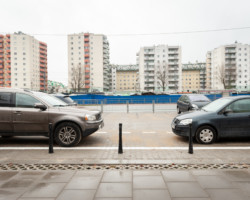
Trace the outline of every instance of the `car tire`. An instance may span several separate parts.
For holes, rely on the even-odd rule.
[[[181,114],[181,112],[178,106],[177,108],[177,114]]]
[[[79,127],[75,123],[69,122],[65,122],[58,125],[55,130],[55,141],[59,146],[66,147],[70,147],[75,146],[81,141],[82,137],[81,131]]]
[[[210,126],[203,126],[199,128],[198,128],[196,132],[196,141],[201,144],[211,144],[216,141],[216,131]]]

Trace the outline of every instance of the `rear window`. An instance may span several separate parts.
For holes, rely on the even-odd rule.
[[[0,107],[11,107],[12,106],[11,103],[11,93],[3,92],[1,92],[0,95]]]

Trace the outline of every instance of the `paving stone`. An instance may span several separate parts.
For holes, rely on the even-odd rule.
[[[225,176],[233,181],[250,181],[250,173],[246,171],[226,171],[222,173],[225,175]]]
[[[132,182],[132,172],[130,171],[108,171],[104,172],[103,179],[102,177],[102,182]]]
[[[210,200],[210,198],[172,198],[172,200]]]
[[[249,198],[245,196],[243,196],[242,192],[240,190],[236,189],[208,189],[206,190],[210,196],[212,200],[249,200]]]
[[[133,176],[161,176],[161,172],[158,170],[148,170],[144,171],[146,170],[142,170],[140,171],[133,171]]]
[[[240,189],[248,196],[250,196],[250,182],[244,182],[246,181],[242,182],[233,182],[232,184],[236,187]]]
[[[198,175],[196,176],[203,175],[222,175],[221,171],[219,170],[190,170],[193,175]]]
[[[91,170],[87,171],[86,170],[82,171],[77,171],[74,176],[76,177],[83,176],[97,176],[101,177],[103,175],[104,171],[100,170],[101,171],[97,170]]]
[[[29,190],[30,191],[25,192],[23,196],[21,197],[57,197],[58,195],[62,190],[65,186],[66,183],[39,183]]]
[[[181,197],[185,198],[190,197],[208,197],[208,195],[201,187],[198,183],[194,182],[168,182],[167,184],[171,197]]]
[[[94,197],[96,190],[64,190],[59,196],[57,199],[58,200],[70,200],[68,199],[77,200],[93,200],[94,198]]]
[[[0,189],[0,200],[14,200],[18,198],[24,191],[21,192],[20,190],[6,190]]]
[[[16,188],[26,188],[31,185],[34,181],[35,180],[31,178],[33,177],[25,178],[19,178],[21,177],[17,178],[19,177],[11,179],[8,181],[7,181],[1,185],[2,190],[3,189]]]
[[[95,198],[95,200],[132,200],[132,198]]]
[[[162,177],[163,176],[134,176],[133,179],[133,188],[136,189],[165,189],[166,187],[166,185]]]
[[[97,191],[96,196],[97,197],[132,197],[132,183],[101,183]]]
[[[57,171],[51,171],[53,172],[48,172],[48,173],[44,175],[41,181],[44,182],[67,182],[71,179],[74,174],[73,172]]]
[[[134,190],[133,193],[133,200],[171,200],[171,198],[169,192],[166,190]]]
[[[55,200],[55,198],[18,198],[18,200]]]
[[[231,182],[226,179],[225,177],[221,176],[198,176],[196,177],[198,181],[202,187],[203,188],[235,188],[235,186],[233,186]]]
[[[1,171],[0,174],[0,182],[8,180],[11,178],[13,178],[17,173],[18,175],[18,172],[12,171]]]
[[[66,188],[67,189],[97,189],[98,185],[99,185],[101,178],[102,177],[96,176],[79,176],[81,177],[74,176],[67,185]]]
[[[162,175],[163,175],[165,181],[167,182],[174,181],[174,182],[177,181],[195,181],[195,180],[192,174],[188,171],[162,171]]]

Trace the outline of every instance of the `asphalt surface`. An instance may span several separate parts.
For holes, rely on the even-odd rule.
[[[122,124],[123,142],[124,147],[188,147],[188,139],[175,135],[172,131],[171,127],[171,123],[173,119],[176,115],[176,111],[167,111],[169,112],[153,113],[117,113],[109,112],[103,113],[104,123],[104,128],[99,130],[93,134],[87,137],[83,138],[82,142],[77,146],[82,147],[114,147],[118,146],[119,126],[120,122]],[[0,138],[0,149],[3,147],[48,147],[48,138],[44,137],[13,137],[11,138]],[[195,147],[205,147],[203,146],[212,147],[250,147],[250,138],[231,138],[229,139],[223,139],[211,145],[202,145],[194,142]]]

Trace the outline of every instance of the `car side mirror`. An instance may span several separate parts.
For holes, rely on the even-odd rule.
[[[38,108],[43,111],[47,109],[47,107],[43,104],[39,103],[35,103],[34,108]]]
[[[224,110],[223,114],[226,115],[230,113],[233,113],[233,110],[231,109],[228,109]]]

